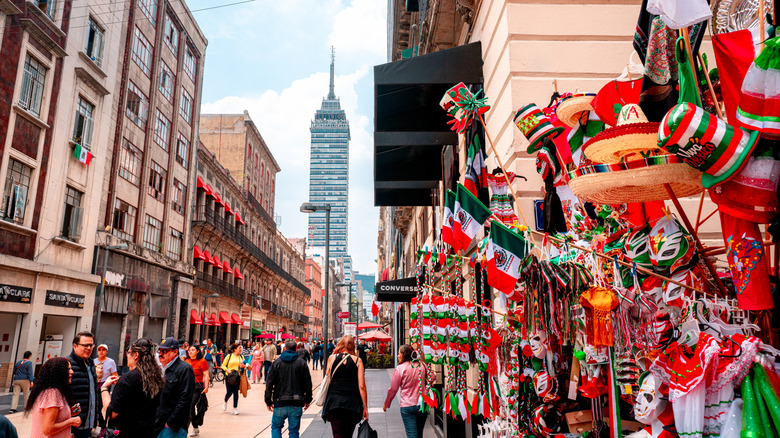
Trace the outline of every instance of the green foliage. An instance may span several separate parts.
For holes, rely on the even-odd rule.
[[[391,354],[379,354],[375,352],[369,352],[367,355],[367,368],[393,368],[393,358]]]

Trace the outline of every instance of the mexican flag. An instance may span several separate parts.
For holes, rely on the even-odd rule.
[[[91,152],[84,148],[80,144],[76,143],[74,149],[74,153],[73,155],[77,160],[86,165],[90,165],[89,164],[93,156]]]
[[[482,226],[492,214],[488,207],[483,204],[467,189],[463,185],[458,184],[455,203],[455,207],[453,213],[453,240],[455,244],[453,247],[456,251],[467,248]]]
[[[479,188],[487,186],[487,173],[484,154],[478,132],[473,133],[473,141],[469,142],[468,149],[467,158],[465,171],[464,186],[479,199]]]
[[[441,234],[443,242],[451,246],[455,246],[453,235],[453,220],[454,218],[453,213],[455,205],[456,194],[448,189],[445,195],[445,199],[442,223],[442,229]]]
[[[526,241],[519,235],[497,221],[492,222],[487,253],[487,280],[489,285],[507,294],[511,293],[519,277],[519,269],[522,259],[526,257],[527,249]]]

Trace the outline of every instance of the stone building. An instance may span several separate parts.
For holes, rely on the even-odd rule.
[[[195,289],[190,310],[189,339],[199,339],[200,325],[204,325],[206,336],[222,343],[249,338],[250,326],[254,334],[269,333],[276,335],[286,333],[299,337],[306,336],[308,319],[305,313],[305,304],[310,300],[310,290],[305,284],[305,262],[303,254],[277,230],[272,214],[274,209],[275,175],[280,169],[253,121],[246,112],[239,115],[202,115],[201,143],[199,147],[193,222],[194,243],[192,256],[196,267]],[[219,298],[205,298],[218,293]],[[220,126],[224,134],[220,140]],[[259,178],[261,168],[264,178]]]
[[[323,284],[322,270],[319,264],[310,257],[306,257],[306,270],[305,281],[311,292],[311,298],[306,304],[305,313],[309,322],[307,331],[310,338],[315,338],[322,339],[323,334],[322,327],[323,324],[322,317],[323,308],[322,307],[324,291]]]
[[[126,342],[145,335],[155,339],[183,335],[187,327],[187,313],[192,296],[193,266],[189,257],[191,201],[195,188],[195,145],[197,140],[204,60],[207,41],[185,3],[160,0],[129,1],[120,13],[122,18],[120,50],[122,62],[114,84],[112,120],[106,125],[110,127],[110,153],[94,158],[107,168],[103,183],[94,272],[102,275],[105,247],[127,242],[129,249],[109,251],[98,343],[107,343],[111,351],[123,351]]]
[[[112,121],[114,89],[123,59],[121,41],[123,26],[110,18],[111,6],[102,0],[84,0],[76,9],[71,1],[47,1],[1,0],[0,6],[0,94],[0,218],[0,386],[8,386],[14,362],[27,350],[32,351],[37,366],[50,355],[69,355],[74,334],[92,327],[95,292],[101,278],[92,272],[95,231],[99,226],[100,194],[106,169],[102,161],[111,155]]]

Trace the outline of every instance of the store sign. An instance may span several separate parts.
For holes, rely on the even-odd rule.
[[[407,278],[376,283],[375,287],[376,293],[376,301],[387,302],[410,302],[412,298],[416,296],[417,292],[416,290],[417,280],[416,276]]]
[[[32,289],[23,287],[14,286],[10,285],[0,284],[0,301],[4,302],[27,303],[31,302]]]
[[[60,292],[51,290],[47,290],[46,295],[45,304],[54,306],[72,308],[84,308],[85,298],[83,295],[73,294],[64,292]]]
[[[344,319],[349,318],[349,312],[343,311],[336,313],[337,318]]]
[[[356,336],[356,333],[357,323],[353,322],[344,322],[344,333],[345,335]]]

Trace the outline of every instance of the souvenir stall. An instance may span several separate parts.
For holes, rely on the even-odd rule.
[[[441,409],[447,417],[473,423],[479,437],[611,436],[658,437],[780,437],[780,352],[772,333],[778,273],[778,181],[780,177],[780,39],[774,35],[774,11],[762,4],[736,18],[731,2],[679,1],[644,1],[633,45],[641,60],[596,93],[560,93],[556,89],[546,109],[531,103],[508,115],[528,140],[527,153],[536,155],[537,169],[545,183],[544,231],[531,230],[518,201],[512,195],[513,180],[520,177],[504,168],[483,119],[491,109],[481,90],[457,83],[442,97],[441,108],[452,116],[452,129],[464,135],[467,154],[462,183],[443,197],[441,241],[418,251],[417,294],[411,305],[410,334],[418,366],[443,370],[443,386],[427,379],[419,382],[422,410]],[[722,228],[723,245],[705,246],[696,231],[710,217],[701,217],[702,203],[715,203]],[[697,52],[708,27],[712,34],[716,60],[707,60]],[[691,218],[678,200],[686,196],[699,200],[697,217]],[[496,164],[489,173],[486,160]]]

